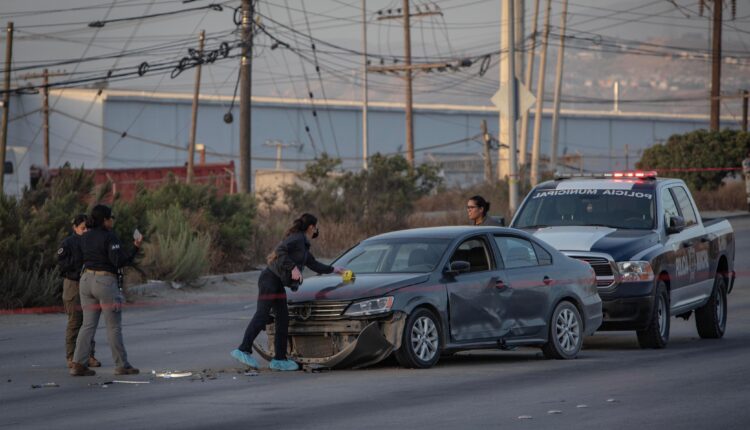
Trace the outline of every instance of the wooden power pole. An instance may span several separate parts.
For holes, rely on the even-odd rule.
[[[721,43],[722,35],[722,18],[723,0],[713,0],[713,15],[712,48],[712,75],[710,113],[710,128],[714,131],[718,131],[720,127],[720,111],[721,67],[722,47]]]
[[[242,0],[242,20],[241,24],[242,34],[242,40],[240,74],[240,120],[239,145],[240,167],[238,189],[239,193],[248,193],[252,192],[251,145],[251,101],[252,67],[253,21],[254,12],[253,7],[253,0]]]
[[[537,101],[534,124],[530,180],[532,186],[536,186],[539,180],[539,163],[541,142],[541,128],[544,100],[546,65],[550,25],[551,0],[547,0],[543,33],[543,37],[540,62],[537,85]]]
[[[482,120],[481,125],[482,138],[483,142],[484,156],[484,177],[485,183],[490,184],[493,182],[492,167],[493,165],[491,155],[491,136],[488,131],[487,126],[486,120]]]
[[[196,138],[198,107],[201,81],[201,68],[202,64],[205,39],[205,30],[202,30],[199,37],[198,62],[196,69],[195,86],[192,104],[191,127],[189,140],[187,172],[186,182],[189,184],[193,182],[194,176],[194,158]]]
[[[10,96],[10,81],[12,57],[13,38],[14,26],[12,21],[7,24],[6,45],[4,84],[4,90],[2,104],[3,109],[2,114],[2,124],[0,125],[2,134],[0,141],[0,194],[4,192],[5,162],[6,158],[8,120]]]
[[[417,17],[433,15],[442,15],[441,11],[428,11],[413,13],[410,12],[409,0],[402,0],[402,13],[382,16],[378,17],[377,20],[394,19],[403,19],[404,43],[405,58],[403,66],[380,66],[368,67],[368,71],[383,72],[390,72],[403,71],[405,74],[405,105],[406,127],[406,150],[407,160],[410,166],[414,167],[415,160],[414,149],[413,116],[413,91],[412,87],[414,70],[425,70],[440,67],[446,67],[446,64],[421,64],[414,67],[411,63],[411,50],[410,21],[411,17]]]
[[[552,132],[550,164],[549,171],[556,172],[558,158],[557,158],[559,134],[559,120],[561,99],[565,44],[566,22],[568,4],[568,0],[563,0],[561,19],[561,35],[556,68],[556,78],[554,92],[552,128]]]
[[[51,73],[45,68],[41,74],[35,73],[26,74],[21,76],[21,79],[36,79],[40,78],[43,80],[42,87],[42,101],[43,127],[43,136],[44,166],[49,169],[50,166],[50,153],[49,122],[49,115],[50,111],[49,106],[49,77],[67,76],[68,74],[64,72],[53,72]]]

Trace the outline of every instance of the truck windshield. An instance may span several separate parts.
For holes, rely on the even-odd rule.
[[[655,214],[654,193],[648,190],[590,189],[558,189],[554,190],[534,190],[520,210],[513,227],[518,228],[536,228],[556,226],[603,226],[621,229],[653,229]]]

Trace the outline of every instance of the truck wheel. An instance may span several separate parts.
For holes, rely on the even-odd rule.
[[[726,282],[723,276],[717,274],[715,278],[713,291],[709,300],[705,305],[695,311],[696,319],[696,325],[699,336],[705,339],[717,339],[723,337],[726,328],[727,312],[727,305]]]
[[[549,359],[571,359],[576,357],[582,346],[583,340],[583,323],[578,309],[571,303],[567,301],[563,301],[558,304],[552,314],[549,324],[549,335],[548,342],[542,346],[542,350],[545,357]]]
[[[439,360],[442,347],[442,340],[439,323],[436,316],[430,311],[424,308],[418,308],[409,316],[405,324],[403,337],[401,347],[395,352],[395,356],[400,365],[407,368],[428,368],[434,366]]]
[[[670,325],[670,309],[668,292],[665,283],[660,280],[656,287],[656,292],[653,310],[648,327],[644,330],[637,331],[638,342],[641,348],[647,348],[660,349],[666,347],[669,339]]]

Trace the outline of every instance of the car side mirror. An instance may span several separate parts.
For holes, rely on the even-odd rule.
[[[457,260],[450,263],[449,269],[444,272],[447,275],[454,277],[461,273],[470,272],[470,263],[466,261]]]
[[[5,161],[3,170],[3,174],[13,174],[14,172],[14,167],[12,162],[10,161]]]
[[[675,234],[681,232],[685,227],[685,222],[683,217],[677,216],[669,217],[667,228],[666,227],[667,234]]]

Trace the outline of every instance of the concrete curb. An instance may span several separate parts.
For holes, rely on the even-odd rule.
[[[169,281],[151,280],[142,284],[131,285],[127,287],[127,293],[133,295],[144,295],[153,294],[174,289],[181,289],[187,285]],[[190,284],[199,288],[218,283],[225,282],[234,282],[247,280],[260,271],[254,269],[254,271],[240,272],[223,274],[209,275],[204,276]]]

